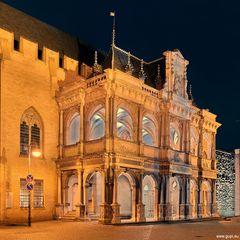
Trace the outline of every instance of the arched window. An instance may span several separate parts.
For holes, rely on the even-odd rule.
[[[41,151],[42,145],[42,124],[41,119],[39,115],[33,107],[32,107],[28,109],[23,113],[20,123],[20,154],[23,155],[28,155],[29,151],[29,145],[31,145],[31,149],[37,149]]]
[[[104,122],[105,116],[105,109],[106,108],[102,107],[101,108],[96,111],[95,111],[90,120],[89,136],[89,140],[94,140],[102,138],[105,134],[105,120]]]
[[[117,112],[117,136],[125,140],[133,140],[133,123],[132,119],[130,115],[125,109],[121,108],[119,108]]]
[[[145,116],[144,115],[142,122],[142,140],[144,144],[153,146],[155,144],[156,128],[156,127],[153,121],[149,118]]]
[[[79,142],[80,136],[80,117],[79,113],[75,113],[72,117],[69,122],[68,129],[67,133],[68,132],[67,136],[68,134],[67,141],[67,145],[77,144],[75,143]]]

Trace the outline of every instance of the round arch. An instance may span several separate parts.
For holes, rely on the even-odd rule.
[[[156,179],[151,175],[145,175],[143,179],[142,189],[143,195],[143,204],[145,204],[145,216],[147,220],[150,219],[156,219],[157,217],[157,208],[158,192]]]
[[[180,203],[180,186],[179,181],[177,177],[170,177],[169,184],[169,201],[172,207],[172,219],[179,219],[180,215],[179,209]]]
[[[88,174],[85,181],[85,187],[84,196],[85,200],[84,201],[86,205],[86,211],[89,217],[99,217],[100,213],[100,209],[102,194],[102,177],[101,172],[97,171],[95,171]]]
[[[202,183],[201,200],[202,206],[202,210],[203,208],[202,213],[203,217],[207,217],[211,215],[211,185],[208,180],[204,180]]]
[[[197,212],[198,196],[198,187],[196,181],[193,179],[191,179],[190,182],[190,206],[192,210],[191,209],[192,218],[197,218]]]
[[[119,174],[117,180],[117,196],[118,202],[120,206],[120,217],[124,219],[125,218],[130,219],[134,219],[135,213],[136,192],[136,182],[134,178],[130,173],[123,172]]]

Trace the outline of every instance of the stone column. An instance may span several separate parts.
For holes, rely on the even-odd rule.
[[[145,206],[142,202],[142,196],[143,192],[142,194],[143,182],[143,173],[140,173],[139,183],[138,196],[137,213],[137,222],[144,222],[146,221],[145,214]]]
[[[185,219],[185,212],[186,200],[187,188],[186,190],[187,186],[187,181],[185,177],[183,180],[183,182],[180,190],[181,192],[181,197],[180,208],[180,212],[179,216],[180,214],[179,218],[181,219]]]
[[[82,194],[83,196],[82,191],[83,190],[82,187],[83,183],[82,182],[82,171],[81,169],[77,169],[78,183],[78,204],[76,206],[77,213],[76,214],[76,218],[79,219],[83,219],[85,214],[84,215],[85,211],[85,207],[82,200]]]
[[[110,102],[109,100],[109,96],[107,93],[105,100],[105,151],[108,152],[110,151],[110,142],[109,137],[110,133],[109,129],[110,131],[110,117],[109,102]]]
[[[63,142],[64,137],[63,132],[64,127],[63,122],[63,110],[60,110],[59,115],[59,119],[60,117],[59,122],[59,158],[62,159],[63,157],[63,144],[64,140]]]
[[[166,182],[165,187],[166,191],[165,202],[165,220],[173,220],[173,206],[171,202],[170,201],[170,187],[171,189],[170,182],[170,176],[168,175],[164,176],[166,177]]]
[[[143,154],[144,146],[142,142],[142,125],[143,111],[143,107],[140,105],[138,109],[138,138],[137,140],[139,144],[139,155],[142,155]]]
[[[57,196],[56,213],[56,219],[61,219],[63,215],[63,211],[62,196],[62,173],[60,169],[58,169],[57,172]]]
[[[79,138],[80,142],[80,146],[79,150],[80,156],[82,159],[84,152],[84,103],[81,103],[80,106],[80,130],[79,128],[80,134],[80,140]]]
[[[186,181],[186,190],[185,205],[185,216],[188,220],[189,219],[192,217],[192,206],[190,204],[190,190],[191,192],[190,185],[190,178],[191,177],[187,176]]]
[[[198,218],[202,218],[202,213],[203,209],[201,208],[203,208],[202,203],[202,180],[199,179],[198,182],[198,205],[197,210]]]
[[[107,176],[106,171],[103,171],[101,172],[102,176],[102,202],[100,206],[100,211],[99,222],[104,224],[108,224],[111,223],[112,217],[112,212],[110,204],[109,205],[106,201],[106,178]]]
[[[211,214],[214,218],[215,217],[219,216],[217,209],[216,194],[216,180],[214,180],[216,179],[212,180],[212,197],[211,202],[212,200],[211,205]]]
[[[162,176],[161,179],[160,195],[160,203],[158,205],[158,219],[159,221],[163,221],[165,217],[165,208],[166,208],[164,192],[165,194],[165,176]]]
[[[120,205],[118,204],[117,197],[117,173],[116,169],[113,169],[114,173],[113,178],[114,178],[113,185],[113,202],[111,206],[112,206],[112,213],[113,211],[112,222],[113,224],[118,223],[120,223],[121,222],[120,217]]]

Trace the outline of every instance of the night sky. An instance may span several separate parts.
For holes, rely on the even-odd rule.
[[[88,0],[84,1],[74,0],[63,1],[51,0],[32,1],[28,0],[4,0],[4,2],[66,32],[79,37],[84,41],[106,52],[109,50],[111,42],[112,18],[108,16],[111,9],[116,11],[116,45],[147,61],[156,59],[161,56],[163,51],[178,48],[190,63],[188,67],[188,80],[192,86],[193,97],[199,108],[207,108],[218,116],[217,120],[223,125],[218,129],[217,142],[217,149],[230,150],[240,147],[240,93],[240,79],[239,75],[240,63],[240,0],[234,0],[141,0]]]

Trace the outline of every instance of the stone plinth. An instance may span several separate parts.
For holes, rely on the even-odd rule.
[[[112,223],[114,224],[119,223],[121,222],[120,217],[120,205],[116,203],[111,205],[112,207]]]
[[[202,218],[202,212],[203,208],[202,204],[198,204],[197,209],[198,218]]]
[[[181,219],[185,219],[185,206],[187,205],[183,204],[180,204],[180,208],[179,217]]]
[[[84,220],[85,218],[85,205],[83,204],[80,204],[76,205],[76,219],[80,220]]]
[[[64,205],[62,204],[56,204],[55,207],[56,215],[56,219],[61,219],[64,214]]]
[[[137,222],[144,222],[146,221],[145,214],[145,205],[141,203],[139,204],[137,204]]]
[[[172,215],[173,211],[173,207],[172,204],[168,203],[165,205],[165,220],[173,220],[173,213]]]
[[[217,204],[215,203],[216,204],[211,204],[211,215],[214,217],[218,217],[219,216],[217,208]]]
[[[163,221],[165,216],[165,204],[158,204],[157,213],[157,220],[159,221]]]
[[[112,209],[110,205],[111,204],[101,204],[100,206],[100,210],[99,223],[108,224],[110,224],[112,219]]]

